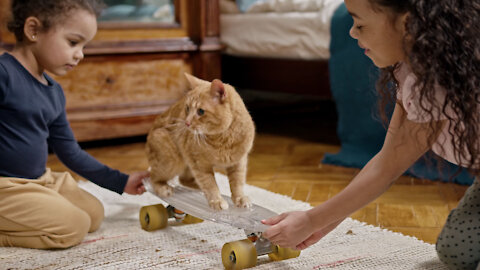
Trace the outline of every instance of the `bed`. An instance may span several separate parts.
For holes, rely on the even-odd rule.
[[[330,21],[334,12],[343,1],[335,0],[239,0],[235,2],[230,0],[220,0],[220,7],[221,12],[220,21],[221,41],[226,47],[222,56],[222,76],[223,80],[241,88],[311,95],[330,98],[328,66],[330,38]]]

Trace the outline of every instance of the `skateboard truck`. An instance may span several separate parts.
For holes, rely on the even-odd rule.
[[[255,233],[247,233],[247,231],[245,231],[248,240],[249,240],[254,244],[257,254],[257,256],[266,255],[272,252],[273,252],[273,248],[274,248],[270,241],[262,237],[262,233],[261,232]]]
[[[221,253],[222,255],[222,262],[226,270],[227,269],[240,269],[249,268],[255,266],[257,261],[257,256],[268,255],[271,260],[276,261],[284,260],[297,257],[300,255],[300,251],[287,248],[283,248],[277,245],[273,245],[270,241],[262,237],[261,232],[259,233],[247,233],[247,239],[227,243],[223,245]]]
[[[167,209],[163,204],[159,204],[155,205],[151,205],[142,207],[140,211],[140,221],[142,228],[147,231],[152,231],[165,228],[168,224],[168,218],[175,218],[176,221],[186,224],[191,224],[203,222],[203,220],[185,213],[182,211],[168,204]]]
[[[167,208],[167,210],[169,217],[174,217],[177,222],[182,222],[186,216],[187,214],[184,212],[170,205],[168,205]]]

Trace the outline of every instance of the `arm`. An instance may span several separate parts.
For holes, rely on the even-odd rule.
[[[4,66],[2,65],[0,65],[0,103],[1,105],[4,101],[6,97],[7,93],[6,91],[8,82],[8,74]]]
[[[143,178],[148,176],[149,172],[137,172],[133,173],[129,176],[117,170],[112,169],[96,160],[95,158],[80,148],[67,121],[65,111],[50,126],[50,135],[48,139],[49,145],[63,163],[69,168],[80,175],[100,186],[121,194],[121,193],[126,192],[130,194],[142,194],[145,190],[142,181]]]
[[[430,132],[429,123],[415,123],[406,119],[406,113],[401,105],[397,104],[382,148],[355,177],[345,189],[321,205],[304,212],[292,212],[293,214],[287,214],[280,218],[265,221],[266,224],[272,225],[263,235],[276,244],[286,247],[297,248],[304,248],[318,241],[325,234],[316,232],[329,232],[347,217],[378,197],[387,190],[392,183],[420,157],[431,148],[431,144],[427,142]],[[435,122],[436,131],[440,129],[444,122]]]

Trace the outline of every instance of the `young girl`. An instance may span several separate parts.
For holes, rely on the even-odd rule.
[[[274,243],[286,247],[303,249],[315,243],[332,230],[347,217],[385,192],[396,179],[429,149],[448,161],[467,167],[478,176],[480,165],[479,133],[480,121],[479,105],[480,83],[480,0],[345,0],[346,7],[355,21],[350,33],[374,64],[384,71],[378,83],[383,103],[396,98],[396,103],[383,147],[367,164],[344,190],[326,202],[308,211],[290,212],[262,221],[271,226],[263,235]],[[480,185],[478,177],[461,200],[457,208],[452,211],[438,239],[436,247],[440,259],[453,269],[475,269],[480,262]]]
[[[99,1],[93,0],[12,0],[12,19],[8,26],[15,35],[17,42],[13,52],[0,55],[0,246],[12,246],[44,249],[53,248],[66,248],[80,243],[86,234],[99,228],[104,216],[103,207],[100,201],[80,188],[70,174],[53,172],[45,168],[49,146],[64,164],[82,176],[103,187],[119,193],[140,194],[145,191],[141,180],[147,176],[148,172],[139,172],[127,175],[103,165],[81,149],[75,139],[66,117],[65,106],[65,97],[61,86],[44,72],[48,71],[56,75],[64,75],[83,59],[83,47],[96,35]]]

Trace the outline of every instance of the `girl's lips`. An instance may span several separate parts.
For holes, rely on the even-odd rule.
[[[358,46],[365,51],[363,52],[366,53],[370,50],[366,48],[362,45],[363,44],[358,43]]]

